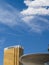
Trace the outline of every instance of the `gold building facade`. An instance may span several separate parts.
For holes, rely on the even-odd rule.
[[[15,46],[13,47],[9,47],[4,49],[4,65],[22,65],[19,61],[20,56],[23,54],[23,48],[20,46]]]

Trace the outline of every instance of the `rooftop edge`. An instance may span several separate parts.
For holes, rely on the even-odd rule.
[[[12,48],[20,48],[24,49],[22,46],[18,45],[14,46],[10,46],[3,49],[6,50]]]

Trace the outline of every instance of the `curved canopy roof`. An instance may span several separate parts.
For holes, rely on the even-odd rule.
[[[42,54],[38,53],[36,54],[31,54],[23,55],[20,57],[20,61],[24,64],[25,63],[44,63],[49,62],[49,53],[40,53]]]

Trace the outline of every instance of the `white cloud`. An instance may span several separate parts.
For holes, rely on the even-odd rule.
[[[42,15],[49,15],[49,7],[47,10],[47,6],[49,6],[49,0],[40,0],[28,1],[29,0],[23,2],[29,7],[21,12],[23,15],[37,15],[35,14]]]
[[[37,31],[36,32],[42,32],[44,30],[49,28],[49,20],[48,19],[43,18],[40,15],[42,15],[42,16],[49,16],[49,8],[47,8],[49,6],[49,0],[34,0],[32,1],[32,0],[24,0],[25,5],[28,6],[28,8],[22,11],[21,11],[21,13],[23,17],[22,17],[22,19],[25,23],[28,24],[29,27],[31,27],[31,30]],[[40,20],[40,21],[39,20]],[[39,21],[39,22],[38,21]],[[41,22],[42,21],[42,22]]]
[[[35,1],[27,0],[28,1],[25,0],[24,3],[28,6],[32,7],[36,6],[34,7],[41,6],[49,6],[49,0],[33,0]]]
[[[27,9],[22,11],[21,13],[24,15],[31,15],[29,16],[33,15],[31,16],[36,15],[49,15],[49,9],[41,8],[36,9],[34,8],[30,8],[30,7]]]
[[[29,28],[31,32],[32,30],[36,32],[40,32],[44,30],[49,28],[49,20],[41,17],[38,15],[48,15],[49,17],[49,7],[47,10],[47,6],[49,6],[49,0],[33,0],[35,1],[29,0],[30,1],[26,0],[28,1],[25,0],[24,2],[28,7],[28,8],[20,12],[12,6],[6,3],[3,4],[5,5],[0,4],[1,5],[0,8],[0,22],[1,22],[9,26],[14,26],[19,24],[20,25],[19,21],[20,22],[23,22],[27,24],[30,28]],[[39,21],[40,19],[40,23]],[[42,24],[43,22],[43,26]],[[41,21],[42,21],[42,22],[41,23]]]

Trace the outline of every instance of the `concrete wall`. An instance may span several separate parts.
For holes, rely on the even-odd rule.
[[[22,65],[19,60],[19,57],[23,54],[23,50],[24,49],[20,48],[16,47],[18,48],[10,48],[6,50],[4,50],[4,65]]]
[[[4,65],[14,65],[14,48],[10,49],[4,50]]]

